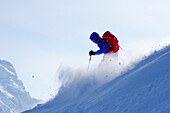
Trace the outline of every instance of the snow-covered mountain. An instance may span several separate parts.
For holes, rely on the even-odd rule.
[[[0,60],[0,113],[19,113],[25,110],[31,109],[38,101],[38,100],[31,98],[31,97],[28,92],[26,92],[24,87],[22,81],[18,79],[16,72],[13,66],[10,62],[4,60]]]
[[[170,46],[168,46],[163,49],[158,51],[153,51],[155,52],[137,64],[134,68],[119,76],[110,81],[103,84],[96,83],[106,79],[102,78],[100,81],[96,81],[94,77],[83,77],[77,76],[74,78],[70,77],[63,78],[64,75],[70,76],[69,72],[61,71],[60,75],[60,79],[65,83],[61,89],[60,89],[59,93],[55,98],[44,104],[39,105],[31,110],[23,112],[26,113],[170,113]]]

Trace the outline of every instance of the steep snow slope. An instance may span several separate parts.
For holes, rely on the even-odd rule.
[[[28,92],[26,92],[22,82],[18,79],[16,72],[14,68],[10,62],[4,60],[0,60],[0,113],[18,113],[23,111],[29,109],[38,102],[36,99],[31,98]]]
[[[155,51],[154,53],[144,60],[139,63],[131,70],[96,89],[95,85],[96,83],[90,78],[88,79],[80,78],[75,81],[73,81],[77,83],[72,83],[68,86],[61,89],[58,95],[52,100],[46,103],[47,104],[40,105],[31,110],[24,112],[25,113],[169,113],[170,111],[170,53],[170,46],[167,47],[159,51]]]

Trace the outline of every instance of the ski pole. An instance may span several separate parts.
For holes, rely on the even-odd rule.
[[[122,51],[124,51],[124,49],[120,46],[119,46]]]
[[[89,70],[91,58],[91,57],[90,55],[88,66],[88,70]]]

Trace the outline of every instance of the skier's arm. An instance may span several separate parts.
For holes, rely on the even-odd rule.
[[[103,53],[105,53],[103,49],[101,49],[97,51],[96,50],[95,55],[99,55]]]
[[[95,54],[95,55],[99,55],[103,53],[106,54],[107,52],[106,46],[104,41],[102,41],[99,45],[100,50],[96,51]]]

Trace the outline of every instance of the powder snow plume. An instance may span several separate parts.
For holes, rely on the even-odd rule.
[[[169,62],[170,54],[170,43],[166,43],[168,44],[159,45],[146,48],[141,48],[147,46],[141,46],[138,52],[133,50],[139,48],[140,44],[132,47],[131,51],[126,50],[126,52],[120,54],[117,62],[113,65],[114,69],[110,70],[106,70],[98,66],[94,66],[90,70],[84,69],[76,69],[65,67],[60,67],[57,74],[58,78],[60,82],[60,88],[58,94],[52,99],[46,103],[39,105],[33,109],[23,113],[44,113],[48,112],[53,113],[66,113],[70,112],[77,113],[104,113],[102,112],[111,113],[109,112],[118,113],[122,113],[126,112],[135,113],[169,113],[169,94],[170,88],[168,87],[170,78],[169,75],[170,71],[169,66],[170,66]],[[136,53],[139,52],[139,54]]]
[[[128,47],[124,50],[119,50],[121,51],[118,56],[118,60],[115,61],[115,63],[113,63],[112,67],[108,69],[106,67],[110,64],[107,64],[107,66],[101,67],[97,64],[92,64],[90,65],[90,69],[84,68],[73,69],[73,68],[61,65],[58,69],[57,74],[56,72],[57,83],[56,87],[60,89],[58,91],[56,88],[56,93],[58,93],[58,95],[66,90],[70,89],[68,92],[72,93],[76,98],[81,95],[92,91],[104,84],[127,72],[135,67],[136,64],[145,59],[150,55],[159,50],[169,45],[170,45],[170,38],[168,38],[165,40],[155,44],[149,43],[147,43],[143,41],[138,41],[133,43]]]

